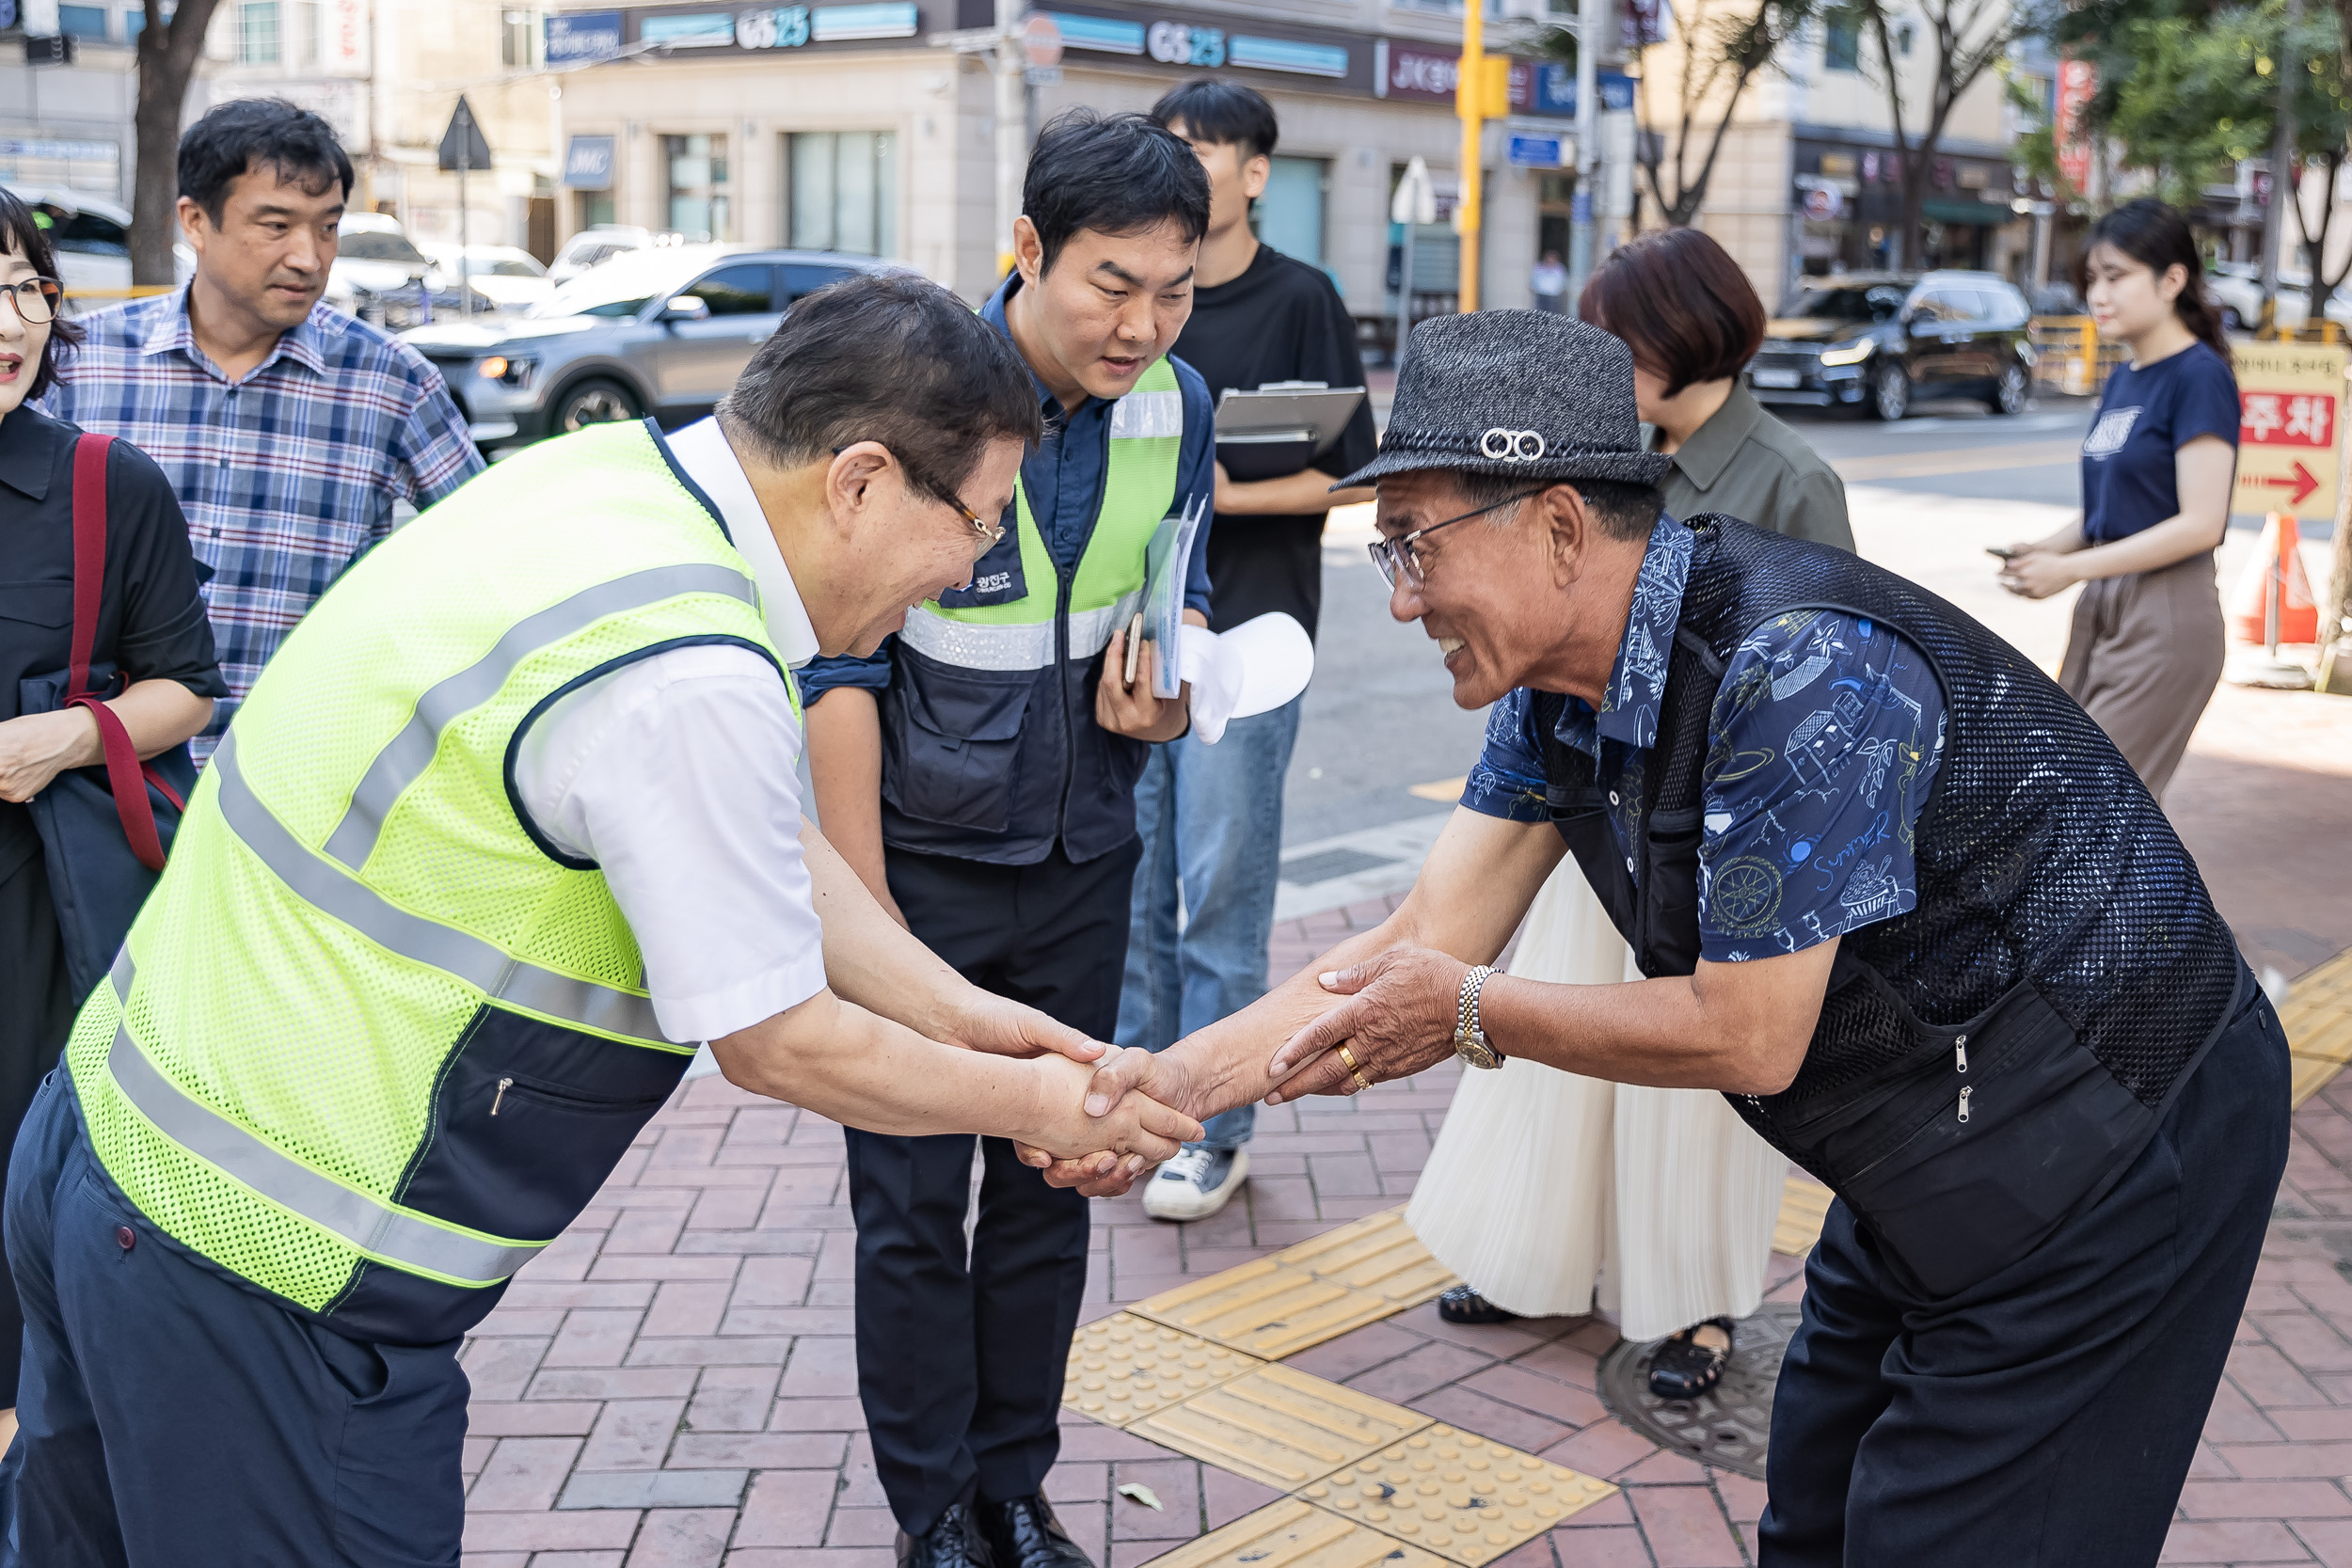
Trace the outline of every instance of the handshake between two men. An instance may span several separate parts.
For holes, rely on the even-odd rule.
[[[1514,823],[1463,810],[1447,825],[1408,897],[1383,925],[1351,938],[1248,1007],[1154,1053],[1104,1046],[1027,1006],[977,988],[895,922],[812,825],[801,839],[823,934],[827,990],[763,1022],[710,1043],[723,1071],[737,1085],[870,1132],[904,1135],[977,1133],[1011,1139],[1054,1185],[1111,1196],[1203,1133],[1199,1120],[1241,1104],[1345,1093],[1420,1071],[1454,1053],[1457,1004],[1469,961],[1499,954],[1565,848],[1548,823]],[[1770,1095],[1786,1086],[1804,1057],[1839,942],[1833,941],[1789,955],[1740,963],[1699,963],[1696,974],[1613,985],[1551,985],[1497,975],[1484,990],[1484,1015],[1518,1053],[1557,1068],[1628,1083]]]
[[[721,1068],[738,1086],[801,1105],[847,1125],[893,1135],[972,1133],[1010,1138],[1053,1184],[1110,1196],[1202,1134],[1199,1119],[1239,1104],[1353,1089],[1416,1070],[1450,1052],[1451,1019],[1419,1018],[1424,1007],[1397,1008],[1391,993],[1451,992],[1464,966],[1440,953],[1395,943],[1401,931],[1367,932],[1329,957],[1356,966],[1340,974],[1301,974],[1250,1007],[1158,1054],[1104,1045],[1030,1007],[975,987],[893,920],[816,828],[804,825],[801,845],[823,933],[827,988],[809,1000],[710,1044]],[[1341,1045],[1352,1046],[1359,1065],[1343,1065]]]

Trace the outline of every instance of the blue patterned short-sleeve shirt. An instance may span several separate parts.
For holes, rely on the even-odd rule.
[[[1798,951],[1912,910],[1917,898],[1913,830],[1943,755],[1944,694],[1923,654],[1886,626],[1839,612],[1798,611],[1754,628],[1727,662],[1713,706],[1703,782],[1699,919],[1702,957],[1721,963]],[[1691,531],[1661,517],[1650,539],[1611,683],[1599,710],[1571,696],[1554,732],[1595,758],[1616,843],[1632,871],[1642,826],[1645,771],[1657,739],[1667,666],[1692,553]],[[1518,821],[1546,821],[1543,738],[1534,733],[1534,691],[1518,688],[1497,702],[1461,803],[1484,814]]]

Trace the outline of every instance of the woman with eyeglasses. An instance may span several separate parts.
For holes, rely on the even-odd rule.
[[[215,698],[226,695],[183,515],[173,492],[153,461],[125,441],[112,441],[103,450],[103,554],[87,648],[76,648],[76,427],[50,417],[28,401],[47,391],[60,348],[78,340],[75,325],[58,315],[62,295],[50,240],[35,214],[15,195],[0,190],[0,1162],[4,1162],[34,1092],[59,1056],[80,998],[69,984],[60,919],[32,802],[64,772],[104,763],[100,720],[84,706],[26,712],[24,685],[78,666],[111,666],[119,674],[104,703],[142,758],[177,747],[207,723]],[[23,1325],[13,1285],[0,1273],[0,1442],[13,1434]],[[80,476],[87,505],[92,472]]]
[[[1461,1323],[1603,1311],[1632,1340],[1662,1339],[1646,1370],[1651,1393],[1661,1400],[1693,1399],[1715,1387],[1731,1361],[1735,1323],[1759,1307],[1787,1164],[1745,1126],[1718,1093],[1611,1084],[1513,1061],[1495,1073],[1466,1073],[1407,1214],[1431,1251],[1468,1282],[1439,1297],[1440,1317]],[[1853,549],[1842,483],[1802,436],[1760,407],[1740,380],[1766,330],[1767,311],[1739,266],[1708,234],[1686,229],[1653,232],[1610,255],[1584,288],[1577,312],[1630,345],[1636,402],[1653,450],[1674,458],[1660,485],[1670,516],[1726,514],[1770,531]],[[1630,951],[1572,860],[1538,894],[1508,965],[1513,974],[1548,981],[1598,984],[1641,979]]]

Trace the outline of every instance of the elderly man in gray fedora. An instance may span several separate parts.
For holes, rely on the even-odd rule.
[[[1851,555],[1719,516],[1666,517],[1654,483],[1666,460],[1640,450],[1628,348],[1591,325],[1524,310],[1434,319],[1416,330],[1378,458],[1341,483],[1379,485],[1377,563],[1392,587],[1391,611],[1437,641],[1463,707],[1493,705],[1486,742],[1458,809],[1400,909],[1250,1006],[1148,1060],[1132,1052],[1097,1072],[1104,1100],[1134,1083],[1199,1117],[1248,1101],[1351,1092],[1457,1054],[1476,1070],[1510,1055],[1622,1083],[1720,1089],[1760,1134],[1836,1191],[1774,1403],[1760,1555],[1767,1565],[2153,1564],[2246,1298],[2286,1147],[2287,1066],[2283,1037],[2171,827],[2103,733],[2040,669],[1951,605]],[[1617,985],[1544,985],[1487,969],[1563,854],[1574,853],[1648,978]]]

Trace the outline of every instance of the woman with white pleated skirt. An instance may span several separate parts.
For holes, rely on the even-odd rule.
[[[1688,1332],[1661,1356],[1672,1377],[1661,1397],[1688,1397],[1713,1385],[1730,1347],[1727,1322],[1752,1314],[1760,1304],[1787,1162],[1750,1130],[1719,1092],[1616,1085],[1513,1059],[1494,1072],[1466,1072],[1406,1212],[1407,1223],[1438,1259],[1468,1283],[1447,1305],[1458,1322],[1599,1312],[1637,1341]],[[1547,982],[1597,984],[1642,979],[1626,944],[1572,858],[1557,867],[1532,907],[1508,969],[1513,975]]]

